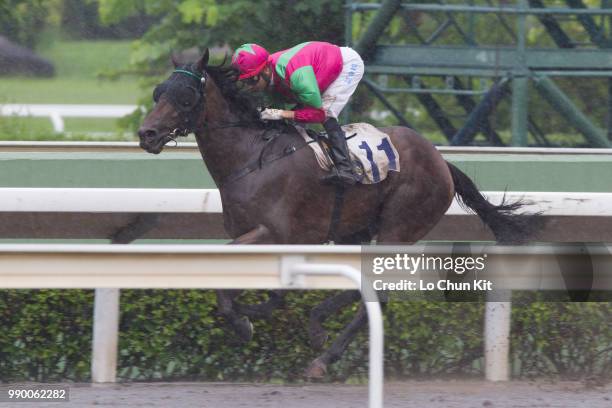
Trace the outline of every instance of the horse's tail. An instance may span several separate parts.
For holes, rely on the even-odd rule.
[[[540,213],[523,213],[519,214],[515,212],[527,204],[521,200],[514,202],[507,202],[505,195],[500,205],[495,205],[488,201],[480,192],[472,180],[454,165],[447,162],[451,173],[457,199],[460,205],[465,209],[474,212],[492,231],[498,243],[507,244],[518,244],[526,242],[535,234],[544,227],[544,219]]]

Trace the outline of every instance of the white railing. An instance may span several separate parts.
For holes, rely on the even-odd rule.
[[[57,104],[5,104],[0,106],[0,116],[42,117],[48,117],[51,121],[55,132],[63,132],[65,127],[63,118],[67,117],[76,118],[119,118],[132,113],[137,109],[137,105],[81,105],[65,104],[61,105]]]
[[[2,200],[0,200],[0,212],[81,212],[85,213],[106,212],[141,213],[161,213],[165,212],[180,213],[222,213],[220,193],[217,189],[177,189],[127,188],[0,188]],[[560,192],[510,192],[490,191],[482,193],[493,203],[498,205],[504,196],[510,201],[522,199],[528,203],[523,210],[531,212],[540,211],[549,216],[612,216],[612,193]],[[465,215],[469,214],[454,200],[445,215]]]
[[[97,239],[129,233],[132,238],[157,239],[228,239],[224,229],[220,196],[217,189],[142,189],[120,188],[0,188],[0,238],[26,238]],[[612,193],[520,192],[507,192],[507,198],[516,199],[521,198],[532,203],[524,209],[530,211],[542,211],[549,221],[547,228],[538,235],[538,240],[545,242],[612,242]],[[438,225],[422,239],[430,241],[490,241],[495,238],[476,216],[469,215],[455,201]],[[504,192],[484,192],[492,202],[500,202]],[[141,226],[140,235],[131,233],[136,226]]]

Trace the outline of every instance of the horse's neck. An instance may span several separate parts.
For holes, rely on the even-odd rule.
[[[238,115],[232,113],[229,105],[215,84],[207,85],[207,108],[204,120],[208,127],[196,133],[196,137],[200,152],[212,177],[217,185],[236,171],[245,166],[253,150],[253,143],[256,139],[255,135],[257,131],[240,126],[226,126],[240,123]]]

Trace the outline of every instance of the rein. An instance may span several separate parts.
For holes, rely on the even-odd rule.
[[[264,158],[264,154],[271,141],[275,140],[281,133],[279,132],[274,135],[266,139],[264,135],[263,137],[266,142],[263,146],[257,158],[248,163],[245,167],[237,170],[218,183],[219,188],[242,178],[249,174],[261,169],[265,165],[281,159],[290,155],[305,147],[312,142],[305,142],[297,146],[294,145],[288,146],[280,152],[265,159]]]

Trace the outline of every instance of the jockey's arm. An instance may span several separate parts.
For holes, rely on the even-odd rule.
[[[293,110],[283,112],[283,118],[293,120],[300,122],[321,123],[325,121],[326,117],[325,112],[322,108],[322,100],[317,79],[314,73],[312,66],[308,65],[298,69],[291,74],[290,81],[290,89],[295,96],[297,101],[301,103],[303,107]]]
[[[266,112],[262,117],[267,120],[278,120],[283,119],[292,120],[305,123],[323,123],[326,119],[326,114],[324,109],[322,109],[322,100],[317,80],[312,67],[308,65],[298,69],[291,74],[288,90],[295,100],[300,103],[299,107],[293,110],[283,110],[277,109]]]
[[[302,109],[292,110],[270,109],[265,109],[261,114],[262,119],[267,120],[279,120],[284,119],[307,123],[323,123],[326,119],[326,113],[321,109],[316,109],[307,107]]]

